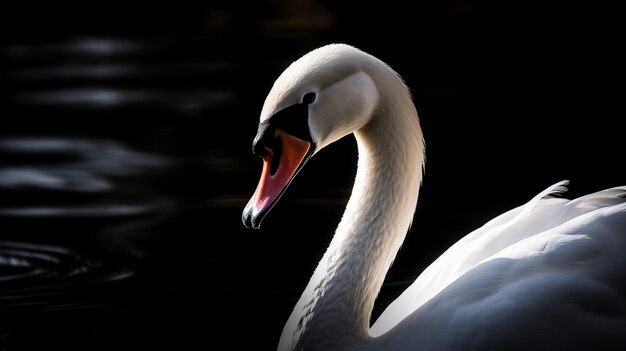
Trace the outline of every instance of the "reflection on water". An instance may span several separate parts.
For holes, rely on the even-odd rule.
[[[133,150],[119,142],[111,140],[94,140],[56,137],[9,137],[0,139],[0,153],[7,161],[0,168],[0,188],[5,195],[0,207],[0,216],[29,217],[112,217],[137,215],[153,210],[157,203],[138,197],[131,199],[118,195],[123,191],[131,191],[136,194],[147,193],[144,181],[160,171],[173,167],[174,161],[166,157]],[[101,197],[106,203],[95,201],[87,202],[65,201],[72,194],[87,194]],[[57,194],[53,204],[37,201],[42,197],[50,197],[50,193]],[[124,190],[124,185],[134,178],[139,179],[130,189]],[[117,202],[112,202],[118,196]]]
[[[107,108],[131,105],[159,105],[171,105],[190,106],[194,108],[206,105],[212,106],[227,103],[233,99],[232,93],[206,90],[182,91],[155,90],[151,91],[137,89],[115,90],[103,88],[91,88],[76,90],[70,89],[51,92],[35,92],[21,93],[13,98],[13,103],[26,105],[55,106],[64,105],[72,107]]]
[[[74,38],[46,43],[42,45],[38,45],[16,44],[5,47],[3,52],[10,58],[16,60],[25,60],[34,59],[38,60],[52,57],[67,56],[92,57],[97,58],[117,56],[124,56],[153,51],[159,47],[153,42],[148,42],[142,41],[112,38],[94,37],[86,38]]]
[[[97,37],[71,38],[34,45],[17,43],[6,45],[0,53],[8,64],[4,79],[12,86],[7,92],[5,101],[8,106],[30,108],[78,108],[92,112],[105,109],[147,108],[153,110],[173,109],[179,112],[190,112],[229,105],[235,102],[235,92],[231,88],[233,72],[239,68],[237,62],[225,57],[206,58],[206,53],[198,50],[198,43],[183,41],[144,38],[135,40]]]
[[[72,139],[56,137],[15,137],[0,139],[0,153],[9,158],[25,160],[31,156],[38,157],[47,157],[51,159],[66,159],[67,161],[37,166],[33,165],[25,165],[5,166],[0,169],[0,188],[18,188],[29,187],[45,190],[60,190],[84,192],[98,192],[113,190],[114,186],[109,178],[116,176],[138,176],[153,169],[159,169],[169,166],[172,162],[163,157],[131,150],[120,143],[112,140],[100,140]]]

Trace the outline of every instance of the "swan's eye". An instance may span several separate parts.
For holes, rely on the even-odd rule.
[[[316,94],[313,92],[309,92],[305,94],[302,99],[302,103],[307,105],[313,103],[316,99]]]

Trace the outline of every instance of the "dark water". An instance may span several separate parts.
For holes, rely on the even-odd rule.
[[[73,8],[15,8],[5,12],[8,34],[1,46],[2,77],[0,144],[0,350],[214,349],[224,341],[235,348],[274,349],[284,322],[328,241],[349,195],[355,163],[353,139],[342,140],[332,152],[321,152],[302,172],[259,231],[247,231],[240,223],[240,212],[257,184],[261,164],[249,151],[259,112],[274,79],[289,62],[322,43],[341,41],[352,43],[390,63],[405,79],[413,92],[426,136],[428,157],[424,185],[413,228],[387,280],[375,314],[451,243],[496,214],[522,203],[553,182],[570,178],[572,195],[624,184],[622,116],[623,76],[617,34],[624,24],[614,8],[602,5],[586,8],[489,7],[470,1],[419,5],[416,9],[376,8],[303,1],[299,2],[259,2],[256,6],[220,3],[191,7],[113,8],[106,4]]]

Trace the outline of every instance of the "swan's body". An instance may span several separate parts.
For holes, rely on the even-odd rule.
[[[424,160],[424,145],[416,111],[407,88],[396,73],[381,61],[350,46],[337,44],[316,49],[295,62],[278,78],[265,102],[254,150],[265,159],[263,177],[243,216],[244,222],[256,228],[308,157],[339,138],[354,132],[359,150],[358,168],[354,188],[343,217],[330,244],[287,322],[280,339],[279,350],[555,350],[626,349],[626,187],[605,190],[572,201],[552,196],[563,191],[564,182],[551,186],[526,204],[501,215],[460,240],[427,268],[405,292],[389,306],[370,328],[370,320],[373,304],[388,270],[410,226],[416,205]]]

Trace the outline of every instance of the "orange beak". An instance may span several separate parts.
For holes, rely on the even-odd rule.
[[[307,141],[300,139],[277,128],[274,134],[279,146],[274,151],[265,145],[265,153],[263,156],[263,168],[261,178],[258,184],[255,192],[246,206],[242,215],[242,220],[245,226],[258,229],[262,220],[284,192],[297,173],[302,167],[310,155],[311,143]]]

